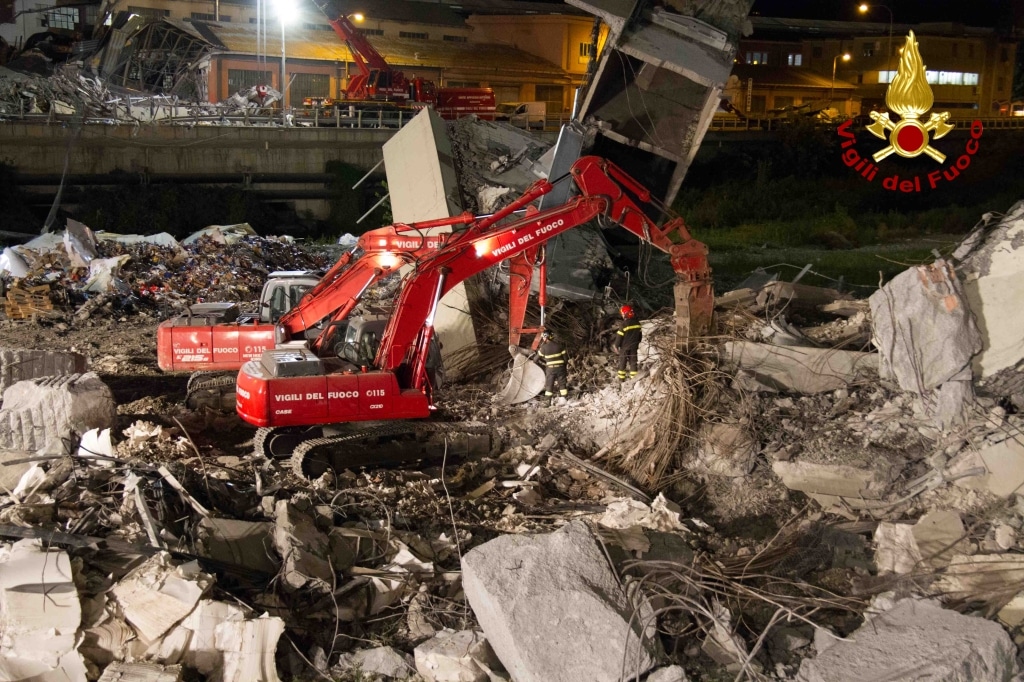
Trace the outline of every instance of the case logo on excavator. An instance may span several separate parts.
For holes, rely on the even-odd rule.
[[[544,235],[552,231],[565,225],[565,220],[561,218],[539,227],[532,232],[520,236],[517,240],[510,242],[491,251],[492,257],[497,257],[517,247],[532,241],[537,237]]]

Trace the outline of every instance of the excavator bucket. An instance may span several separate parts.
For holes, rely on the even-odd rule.
[[[513,366],[510,378],[504,389],[495,398],[496,404],[511,405],[524,402],[538,395],[544,390],[545,380],[544,370],[530,358],[529,351],[515,346],[510,346],[510,352],[514,356]]]

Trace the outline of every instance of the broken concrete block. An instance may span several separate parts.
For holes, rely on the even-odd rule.
[[[972,556],[958,555],[953,557],[937,584],[944,594],[953,599],[984,601],[1002,606],[1016,595],[1024,581],[1024,554],[986,554]]]
[[[35,378],[84,373],[86,369],[86,358],[80,354],[68,351],[50,350],[33,350],[0,348],[0,393],[19,381],[29,380]]]
[[[43,550],[39,540],[22,540],[12,545],[0,546],[0,680],[38,680],[42,682],[86,682],[85,662],[76,648],[76,633],[81,622],[81,605],[73,579],[71,561],[65,551]]]
[[[0,449],[25,450],[61,454],[73,438],[93,428],[108,428],[114,425],[116,417],[116,404],[111,391],[96,374],[90,373],[41,378],[19,382],[8,388],[3,395],[3,407],[0,411]]]
[[[875,563],[879,574],[905,574],[913,572],[921,560],[921,555],[914,536],[912,525],[883,522],[877,526],[874,534],[875,552]]]
[[[1020,314],[1020,302],[1024,296],[1024,252],[1020,248],[1024,234],[1024,202],[1017,202],[997,223],[994,214],[987,214],[975,230],[965,238],[953,255],[959,262],[958,269],[963,277],[963,288],[970,308],[973,312],[982,337],[982,350],[973,358],[972,367],[975,377],[986,378],[1003,369],[1014,366],[1024,358],[1024,319]]]
[[[32,468],[32,462],[21,462],[16,464],[10,463],[19,460],[23,460],[31,456],[33,452],[21,450],[12,450],[0,449],[0,485],[2,485],[1,491],[9,491],[15,488],[21,480],[22,476]]]
[[[968,682],[980,680],[1010,680],[1017,672],[1016,649],[1005,631],[997,623],[944,609],[934,602],[906,599],[899,602],[890,610],[873,618],[845,640],[836,641],[815,658],[803,660],[796,678],[800,682],[847,682],[851,680],[928,680],[932,682]]]
[[[220,678],[222,682],[279,682],[276,670],[275,658],[278,641],[284,631],[285,625],[282,619],[265,614],[259,618],[246,620],[233,620],[220,623],[215,627],[215,646],[222,653],[223,661],[222,673]]]
[[[957,486],[974,490],[986,491],[1003,498],[1008,498],[1014,494],[1024,494],[1024,445],[1013,438],[990,445],[979,450],[965,450],[957,455],[948,463],[947,470],[950,476],[957,477],[954,482]],[[972,469],[985,470],[982,474],[971,476],[962,476]]]
[[[922,516],[912,528],[913,537],[924,565],[932,569],[938,569],[946,567],[954,555],[965,552],[970,544],[966,537],[964,526],[959,514],[954,511],[936,511]]]
[[[742,425],[735,423],[714,423],[705,425],[701,428],[698,440],[697,456],[703,470],[713,474],[734,478],[744,476],[751,472],[755,465],[757,451],[756,442],[748,430]]]
[[[104,671],[98,682],[180,682],[182,678],[182,666],[165,666],[155,663],[137,662],[131,663],[114,661]]]
[[[277,500],[275,507],[274,545],[284,564],[284,583],[292,589],[300,589],[312,581],[319,581],[328,587],[333,584],[334,573],[328,559],[330,555],[330,543],[327,535],[318,530],[312,517],[287,500]]]
[[[216,646],[216,628],[223,623],[230,621],[243,621],[249,612],[242,607],[235,604],[206,599],[202,599],[174,630],[164,636],[160,646],[156,651],[147,652],[149,658],[164,663],[182,663],[197,670],[204,675],[210,675],[223,666],[223,653]]]
[[[879,349],[880,366],[883,376],[892,376],[904,390],[921,393],[935,389],[961,372],[970,362],[973,355],[981,349],[981,336],[965,297],[963,289],[950,263],[941,259],[932,264],[911,268],[898,275],[869,297],[872,313],[874,345]]]
[[[893,479],[893,464],[880,459],[870,462],[865,462],[858,466],[834,463],[818,463],[801,460],[797,461],[777,461],[773,463],[773,470],[787,488],[807,493],[859,498],[878,499],[884,495]]]
[[[713,660],[722,665],[731,671],[737,671],[747,660],[749,656],[745,642],[734,631],[731,612],[719,603],[716,599],[712,599],[712,606],[713,624],[703,642],[700,649]],[[761,667],[756,661],[752,661],[748,664],[752,670],[759,671]]]
[[[275,556],[272,536],[274,525],[268,522],[252,522],[239,520],[209,517],[205,517],[200,521],[199,543],[205,556],[250,569],[276,575],[280,564]]]
[[[415,648],[414,655],[416,670],[427,682],[488,682],[491,670],[500,668],[500,664],[487,640],[482,633],[471,631],[460,631],[444,630]]]
[[[341,673],[357,671],[365,675],[375,675],[390,679],[407,679],[416,673],[414,658],[391,647],[384,646],[371,649],[365,649],[343,654],[333,669]]]
[[[802,347],[788,347],[741,341],[730,341],[725,344],[723,356],[726,367],[734,371],[739,370],[758,384],[772,390],[805,394],[813,394],[837,390],[857,381],[865,380],[876,373],[877,356],[871,353]]]
[[[210,576],[200,572],[194,562],[178,566],[172,565],[170,554],[160,553],[152,557],[129,573],[115,585],[111,592],[124,613],[126,619],[138,633],[144,644],[155,642],[192,611],[214,580]]]
[[[462,559],[464,591],[471,606],[498,657],[517,682],[551,682],[585,680],[596,682],[620,681],[622,674],[642,673],[653,666],[661,650],[654,636],[654,619],[650,604],[620,584],[588,527],[583,522],[574,522],[555,532],[542,535],[509,535],[497,538],[469,551]]]
[[[646,678],[646,682],[690,682],[686,674],[684,669],[680,666],[676,665],[660,668],[654,671]]]

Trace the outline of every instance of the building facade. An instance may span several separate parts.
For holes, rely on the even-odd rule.
[[[885,23],[824,21],[752,17],[753,35],[741,41],[735,72],[744,90],[739,94],[740,107],[750,101],[749,114],[755,116],[823,100],[847,116],[885,108],[885,93],[896,71],[899,57],[909,31],[914,30],[934,97],[933,109],[951,112],[954,117],[984,117],[1010,114],[1017,40],[992,28],[978,28],[952,23],[893,24]],[[814,74],[814,79],[799,76]]]

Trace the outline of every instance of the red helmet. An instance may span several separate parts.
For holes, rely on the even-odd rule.
[[[632,306],[628,305],[624,305],[620,308],[620,312],[623,317],[634,317],[634,312]]]

